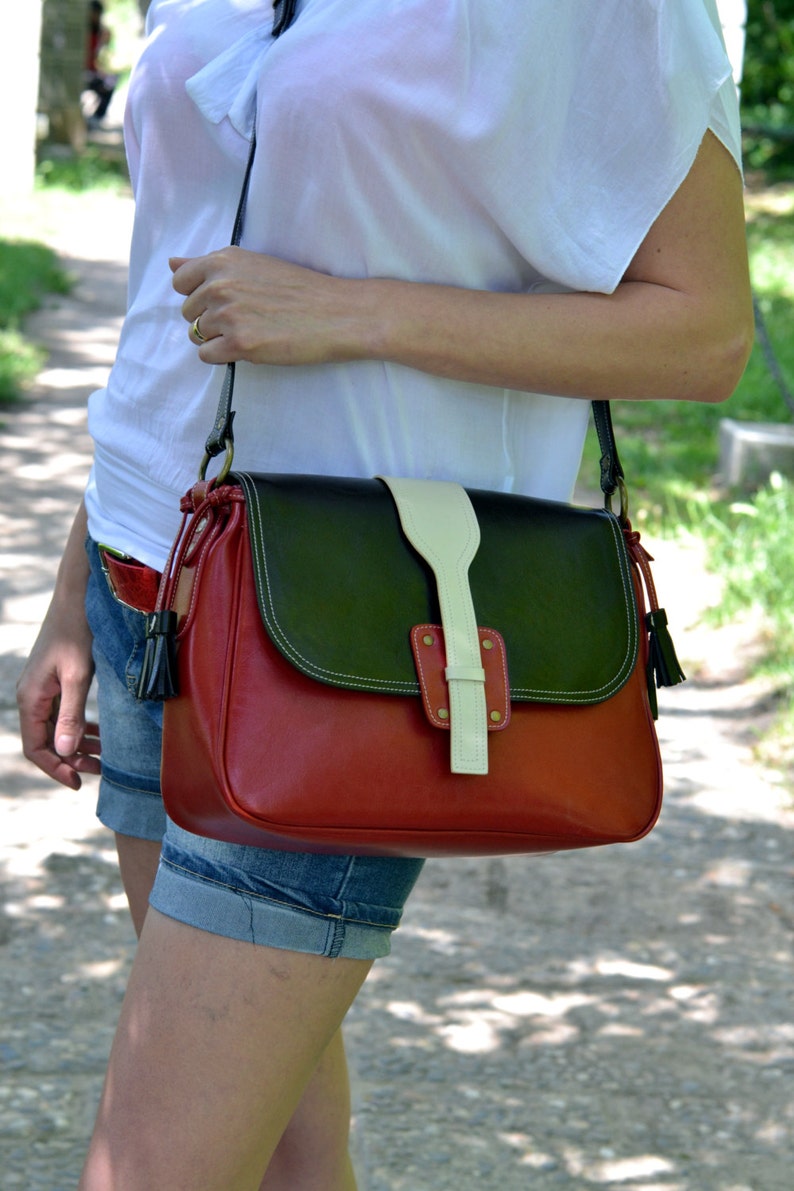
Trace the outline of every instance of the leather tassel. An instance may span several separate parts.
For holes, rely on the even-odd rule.
[[[646,680],[648,695],[649,707],[654,721],[658,720],[659,714],[657,692],[653,662],[649,659],[646,668]]]
[[[673,686],[685,681],[686,677],[677,658],[674,645],[668,629],[667,617],[664,609],[658,608],[650,610],[646,617],[646,624],[649,631],[649,665],[655,675],[656,687]]]
[[[142,669],[139,682],[137,696],[141,700],[160,701],[175,697],[178,693],[175,640],[177,623],[177,615],[173,610],[166,609],[146,614],[146,636]]]

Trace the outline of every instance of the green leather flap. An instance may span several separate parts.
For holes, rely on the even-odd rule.
[[[404,538],[390,493],[380,480],[235,473],[228,481],[240,483],[245,491],[256,582],[264,625],[275,646],[301,673],[336,686],[399,694],[420,693],[411,651],[410,632],[414,625],[440,621],[433,574]],[[481,530],[481,544],[469,573],[478,624],[498,630],[505,639],[512,699],[580,704],[598,702],[617,692],[634,668],[638,646],[638,619],[628,559],[618,518],[603,510],[584,509],[508,494],[468,490]]]

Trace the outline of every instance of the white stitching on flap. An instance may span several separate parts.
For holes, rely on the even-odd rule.
[[[403,694],[416,694],[418,689],[417,684],[344,673],[325,668],[301,654],[288,637],[277,618],[267,566],[264,531],[259,503],[256,499],[256,489],[248,473],[236,473],[246,490],[249,517],[255,512],[256,521],[263,546],[260,565],[260,552],[253,550],[253,561],[260,584],[267,590],[269,597],[262,612],[263,618],[270,631],[278,640],[280,648],[298,667],[312,673],[315,677],[328,679],[341,686],[353,689],[370,689],[376,687],[386,693]]]
[[[254,482],[246,472],[235,472],[246,492],[246,504],[249,517],[255,517],[263,547],[261,560],[257,551],[252,551],[254,564],[260,585],[269,593],[262,615],[268,629],[278,641],[279,647],[299,668],[319,679],[324,679],[350,689],[380,690],[385,693],[413,695],[419,691],[417,683],[335,671],[321,666],[301,653],[288,637],[277,617],[267,570],[264,527]],[[613,516],[602,509],[592,511],[605,518],[609,525],[619,565],[624,604],[627,615],[627,633],[624,657],[614,676],[599,687],[563,692],[551,689],[513,686],[511,694],[529,699],[559,703],[584,705],[597,703],[617,692],[626,682],[637,647],[637,626],[631,587],[631,575],[620,565],[622,532]]]

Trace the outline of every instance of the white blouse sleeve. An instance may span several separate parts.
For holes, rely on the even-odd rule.
[[[484,200],[524,257],[552,284],[579,290],[612,293],[651,225],[687,175],[707,129],[712,129],[742,168],[737,96],[713,0],[555,0],[537,4],[523,72],[516,64],[510,86],[521,92],[528,113],[545,113],[539,130],[516,114],[503,141],[498,163],[492,161]]]

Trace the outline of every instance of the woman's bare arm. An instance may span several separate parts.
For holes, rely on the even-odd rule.
[[[311,364],[356,359],[384,359],[437,375],[499,387],[591,398],[721,400],[730,395],[741,376],[753,341],[753,326],[740,175],[727,149],[709,132],[686,179],[652,227],[614,294],[506,294],[387,280],[349,280],[330,277],[266,256],[231,248],[199,258],[172,260],[175,289],[186,296],[182,312],[188,323],[200,316],[202,333],[208,340],[198,351],[209,364],[241,359],[256,363]]]

